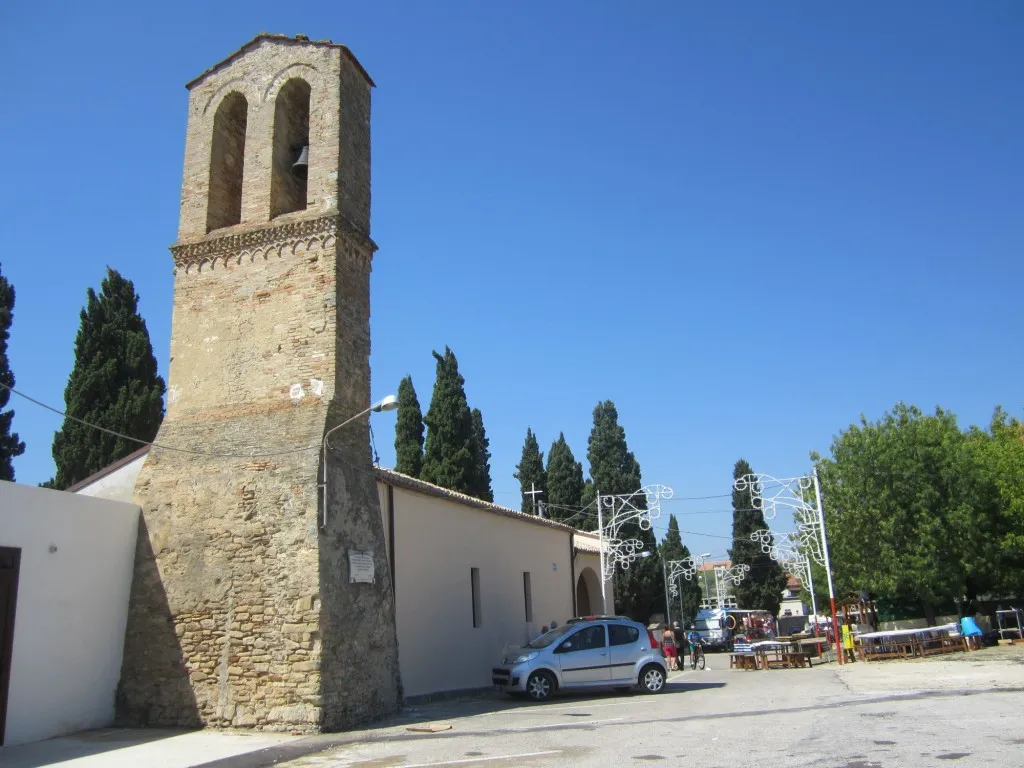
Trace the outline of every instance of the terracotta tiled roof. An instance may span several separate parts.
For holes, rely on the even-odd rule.
[[[701,572],[713,572],[716,567],[721,567],[728,568],[732,566],[731,560],[712,561],[705,561],[702,565],[700,569]]]
[[[472,507],[526,522],[553,528],[567,532],[571,532],[575,530],[570,526],[547,519],[481,500],[459,492],[454,491],[408,476],[390,469],[376,468],[377,477],[383,482],[413,491],[451,500]]]
[[[271,41],[288,44],[322,46],[340,49],[343,53],[357,68],[371,87],[375,87],[375,83],[348,47],[344,45],[334,43],[330,40],[310,41],[306,35],[298,35],[291,37],[285,35],[266,33],[260,33],[237,50],[187,83],[186,88],[190,89],[208,75],[233,61],[263,41]]]
[[[575,547],[577,551],[595,554],[600,554],[600,539],[596,533],[577,531],[574,538]]]

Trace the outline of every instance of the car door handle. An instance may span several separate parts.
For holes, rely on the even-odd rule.
[[[602,656],[606,656],[606,652],[600,652],[601,657]]]

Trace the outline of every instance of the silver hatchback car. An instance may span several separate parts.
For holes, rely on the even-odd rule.
[[[615,617],[590,617],[571,621],[566,625],[545,633],[523,647],[507,650],[501,664],[492,669],[492,683],[508,693],[524,693],[537,702],[547,700],[556,690],[592,687],[613,687],[626,690],[638,685],[646,693],[657,693],[663,690],[667,676],[667,667],[662,649],[644,625],[625,618]]]

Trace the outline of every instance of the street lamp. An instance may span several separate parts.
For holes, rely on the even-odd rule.
[[[325,434],[322,443],[321,480],[321,486],[323,490],[323,505],[322,526],[326,530],[327,520],[328,493],[327,476],[327,461],[328,439],[331,434],[372,412],[381,412],[395,410],[398,406],[398,398],[394,395],[388,395],[367,408],[328,430]]]
[[[710,552],[699,555],[692,555],[679,560],[663,561],[663,578],[665,586],[665,592],[666,612],[669,624],[671,621],[671,613],[669,593],[671,589],[671,596],[678,596],[680,600],[680,621],[684,618],[682,614],[682,595],[677,583],[678,577],[683,576],[690,582],[699,569],[704,577],[705,593],[707,589],[706,574],[703,570],[704,562],[711,556]]]
[[[706,561],[711,557],[711,553],[704,553],[699,556],[700,562],[700,569],[704,586],[704,593],[710,608],[710,596],[708,588],[707,575],[707,571],[703,566]]]

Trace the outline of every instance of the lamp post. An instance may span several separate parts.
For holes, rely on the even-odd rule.
[[[711,557],[711,553],[705,553],[699,556],[699,563],[704,585],[704,594],[710,608],[710,596],[708,588],[707,573],[706,569],[703,566],[707,559]]]
[[[749,565],[741,563],[726,568],[725,566],[716,566],[714,569],[716,585],[716,600],[719,611],[723,608],[725,604],[722,594],[726,587],[737,584],[745,578],[750,569]]]
[[[662,485],[650,485],[628,494],[602,496],[597,490],[596,499],[598,515],[599,553],[601,576],[602,607],[607,612],[606,582],[614,575],[616,564],[626,570],[637,558],[649,556],[653,553],[643,551],[644,542],[637,538],[619,539],[620,528],[627,522],[636,521],[640,529],[646,531],[651,529],[653,519],[660,517],[660,503],[662,499],[670,499],[673,494],[672,489]]]
[[[692,579],[698,570],[702,570],[705,560],[710,557],[710,553],[705,553],[701,555],[693,555],[679,560],[663,561],[663,573],[665,581],[665,590],[666,612],[670,623],[671,617],[669,589],[672,596],[678,596],[680,600],[680,622],[683,618],[682,596],[677,581],[679,577],[685,577],[688,581]],[[706,585],[706,573],[705,575],[705,587]]]
[[[323,496],[322,507],[322,528],[326,529],[327,521],[328,491],[327,476],[327,451],[329,446],[328,439],[331,434],[372,412],[392,411],[398,407],[398,398],[394,395],[389,395],[330,429],[325,433],[322,443],[321,474],[321,484]]]

